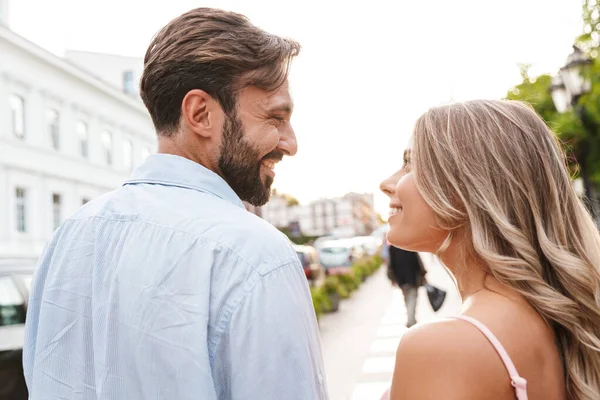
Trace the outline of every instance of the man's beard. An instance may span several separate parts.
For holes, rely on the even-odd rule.
[[[222,176],[241,200],[245,201],[255,206],[261,206],[267,203],[270,197],[273,178],[267,175],[264,183],[261,179],[261,167],[262,161],[268,159],[277,160],[281,160],[283,154],[276,150],[270,153],[261,159],[260,153],[246,140],[241,123],[235,116],[231,117],[227,116],[223,130],[222,141],[218,163],[219,170]]]

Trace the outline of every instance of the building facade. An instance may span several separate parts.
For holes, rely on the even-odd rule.
[[[37,46],[0,24],[0,258],[37,259],[47,241],[56,227],[83,204],[95,197],[119,187],[130,174],[156,147],[156,135],[147,111],[139,99]]]
[[[144,65],[142,58],[100,53],[80,51],[67,51],[65,55],[65,59],[82,69],[87,71],[101,80],[131,96],[139,98],[139,82],[143,73]]]
[[[305,205],[289,206],[287,196],[275,193],[267,204],[260,209],[262,218],[279,228],[292,228],[307,236],[314,236],[333,235],[345,237],[368,235],[379,226],[377,213],[374,208],[374,199],[372,194],[349,193],[341,197],[317,200]]]

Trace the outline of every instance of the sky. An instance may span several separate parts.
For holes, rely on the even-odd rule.
[[[276,169],[275,187],[305,203],[318,198],[340,196],[350,191],[375,193],[376,209],[387,216],[387,198],[378,191],[379,182],[401,167],[403,150],[409,139],[415,120],[430,107],[450,102],[481,98],[502,98],[520,79],[518,63],[532,64],[531,74],[554,73],[563,65],[575,38],[582,32],[581,12],[582,0],[480,0],[312,1],[231,0],[211,1],[170,0],[150,6],[147,0],[11,0],[11,29],[35,43],[60,56],[67,50],[81,50],[143,57],[152,36],[174,17],[195,7],[210,6],[243,13],[264,30],[298,40],[304,49],[291,67],[290,84],[296,107],[292,121],[299,143],[299,153],[294,157],[285,159]]]

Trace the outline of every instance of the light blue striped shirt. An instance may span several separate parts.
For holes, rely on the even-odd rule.
[[[302,400],[327,399],[319,332],[306,279],[296,254],[286,237],[266,222],[247,211],[238,197],[222,178],[196,163],[178,156],[160,154],[151,156],[133,174],[123,187],[87,204],[57,230],[43,253],[33,283],[27,318],[24,352],[24,371],[31,399],[180,400],[242,399],[247,400]]]

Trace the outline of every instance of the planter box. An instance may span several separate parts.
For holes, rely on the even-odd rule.
[[[339,294],[337,293],[329,295],[329,296],[331,304],[331,312],[335,312],[339,310],[339,306],[340,302],[341,299]]]

